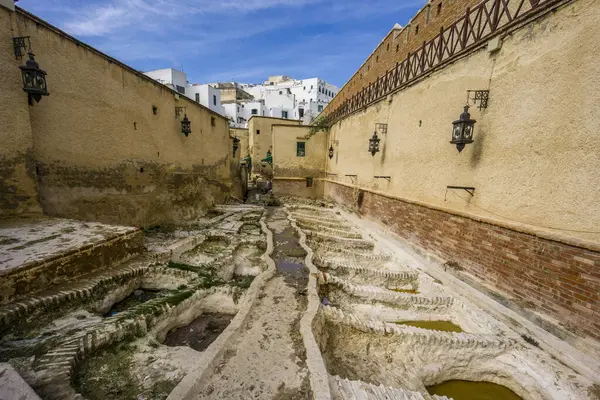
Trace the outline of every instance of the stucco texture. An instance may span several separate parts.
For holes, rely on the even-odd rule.
[[[309,132],[311,127],[305,126],[276,125],[272,125],[273,155],[273,180],[273,193],[280,195],[292,195],[302,197],[319,198],[323,197],[323,181],[326,162],[327,144],[327,132],[320,131],[311,136]],[[305,156],[297,156],[297,142],[305,142]],[[312,186],[308,186],[306,181],[309,177],[313,179]]]
[[[33,162],[33,140],[29,118],[28,102],[26,93],[22,90],[20,65],[24,64],[25,58],[21,61],[15,58],[11,37],[14,36],[12,29],[14,22],[11,17],[12,13],[0,6],[0,25],[4,33],[4,40],[0,41],[0,141],[0,204],[0,217],[11,217],[19,215],[40,214],[41,208],[37,199],[37,186],[35,178],[35,166]]]
[[[248,122],[249,136],[249,148],[253,162],[253,173],[261,174],[262,173],[270,173],[270,167],[264,168],[259,161],[265,158],[267,151],[272,150],[272,133],[271,129],[274,124],[283,124],[295,126],[301,125],[301,121],[267,117],[258,117],[252,116]]]
[[[504,37],[502,49],[493,54],[482,49],[429,76],[420,82],[335,124],[331,130],[331,141],[339,143],[335,158],[327,160],[329,172],[338,174],[336,180],[349,184],[353,183],[344,174],[356,174],[358,186],[454,212],[534,227],[597,242],[600,238],[600,142],[597,135],[600,128],[600,112],[597,105],[600,101],[600,65],[597,59],[597,27],[600,22],[600,7],[593,0],[578,0]],[[469,90],[490,89],[489,108],[480,111],[476,105],[471,108],[471,117],[477,120],[473,142],[460,153],[450,144],[452,124],[462,111]],[[388,123],[388,134],[381,136],[381,151],[373,156],[366,150],[376,123]],[[445,189],[449,185],[471,186],[476,188],[473,198],[463,191]],[[373,177],[377,175],[391,175],[391,182]]]
[[[212,204],[225,200],[231,189],[231,147],[228,122],[225,118],[193,102],[120,63],[73,39],[22,11],[14,13],[14,36],[30,36],[40,67],[46,70],[50,95],[29,110],[34,147],[34,156],[37,164],[40,196],[44,212],[51,215],[113,223],[149,226],[192,218],[202,213]],[[175,116],[175,107],[184,107],[193,132],[187,137],[181,133],[181,116]],[[10,92],[19,91],[20,87],[13,87]]]

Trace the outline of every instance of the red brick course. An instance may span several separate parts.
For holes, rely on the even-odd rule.
[[[555,318],[571,331],[583,337],[589,336],[600,340],[600,253],[571,245],[546,239],[438,210],[365,191],[362,206],[358,210],[360,214],[384,224],[401,237],[418,246],[448,261],[455,261],[468,272],[483,282],[491,285],[512,296],[531,309],[547,314]],[[354,202],[353,189],[346,186],[327,182],[324,195],[330,199],[356,210],[357,206]]]

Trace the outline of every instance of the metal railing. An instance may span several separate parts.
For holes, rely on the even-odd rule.
[[[409,54],[403,61],[396,63],[395,67],[384,74],[330,112],[328,112],[330,121],[335,122],[385,97],[389,94],[409,85],[425,75],[478,47],[494,36],[510,29],[551,8],[572,0],[486,0],[472,8],[467,8],[464,15],[447,28],[441,28],[439,34],[429,41],[425,41],[419,49]]]

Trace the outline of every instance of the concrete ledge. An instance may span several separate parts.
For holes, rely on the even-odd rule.
[[[125,233],[119,233],[105,239],[85,244],[78,248],[61,253],[48,255],[47,257],[30,261],[11,269],[3,271],[2,278],[0,282],[0,305],[9,303],[19,299],[26,295],[30,296],[34,293],[49,289],[73,279],[84,274],[107,268],[113,265],[121,263],[144,251],[144,240],[143,233],[137,229],[132,229]]]
[[[0,399],[5,400],[17,399],[20,400],[40,400],[40,398],[11,365],[6,363],[0,363]]]

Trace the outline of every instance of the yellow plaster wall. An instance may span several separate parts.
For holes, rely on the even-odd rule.
[[[517,224],[525,224],[555,232],[584,239],[598,240],[600,228],[600,108],[600,66],[597,55],[600,8],[594,0],[578,0],[506,37],[501,50],[492,54],[483,49],[433,74],[417,84],[393,95],[391,102],[384,100],[335,124],[331,130],[331,140],[338,144],[333,160],[327,160],[329,172],[339,174],[334,180],[351,183],[345,174],[358,174],[358,186],[456,212]],[[468,89],[490,89],[490,102],[486,111],[471,107],[472,118],[476,119],[474,142],[460,153],[449,143],[453,120],[457,119],[466,100]],[[389,124],[387,136],[382,137],[381,151],[373,157],[368,151],[368,140],[378,122]],[[472,186],[476,188],[474,198],[462,191],[446,191],[446,185]],[[375,175],[391,175],[391,182],[373,179]]]
[[[243,160],[249,153],[249,130],[241,128],[230,128],[230,136],[236,137],[240,140],[239,147],[240,156]]]
[[[225,118],[191,101],[122,64],[75,40],[23,11],[17,11],[15,15],[15,36],[31,36],[32,45],[41,68],[46,69],[50,95],[29,109],[34,146],[34,155],[39,173],[39,188],[42,205],[46,214],[107,222],[148,226],[195,217],[216,202],[224,200],[231,190],[231,149],[228,122]],[[181,133],[180,117],[175,117],[175,107],[185,107],[193,131],[187,138]],[[157,115],[153,114],[152,106],[157,107]]]
[[[310,127],[304,126],[276,125],[272,125],[273,157],[273,172],[274,176],[273,191],[276,194],[294,195],[304,197],[323,197],[323,179],[326,164],[327,144],[327,132],[320,131],[306,139],[309,134]],[[301,157],[297,155],[297,142],[305,142],[305,156]],[[306,187],[306,177],[313,177],[313,187]]]
[[[271,129],[274,124],[283,124],[296,126],[301,125],[302,121],[268,117],[254,116],[250,118],[248,123],[249,135],[249,147],[253,162],[253,173],[259,174],[263,173],[268,174],[272,172],[270,166],[262,167],[260,160],[266,158],[267,151],[272,150],[272,138]],[[261,134],[256,134],[258,130]]]
[[[40,214],[41,208],[37,199],[37,187],[33,154],[33,138],[29,118],[29,109],[26,93],[22,90],[21,77],[19,66],[24,64],[25,58],[21,61],[15,58],[12,42],[12,36],[18,36],[13,29],[14,22],[8,9],[0,6],[0,26],[3,34],[0,43],[0,188],[0,217],[11,217],[19,215]]]

